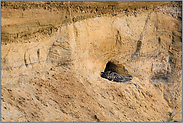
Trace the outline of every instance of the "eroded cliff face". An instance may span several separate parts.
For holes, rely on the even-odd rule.
[[[173,113],[173,120],[182,121],[182,50],[182,25],[181,2],[175,3],[165,2],[143,3],[144,6],[135,7],[141,3],[123,2],[105,3],[93,2],[90,5],[85,2],[81,3],[77,2],[49,2],[45,4],[44,2],[36,2],[18,3],[4,2],[1,6],[2,15],[1,20],[1,37],[2,35],[1,45],[1,121],[58,121],[62,122],[66,121],[89,122],[99,121],[112,122],[118,121],[125,122],[170,121],[169,111]],[[129,74],[133,76],[132,82],[137,85],[112,82],[100,77],[100,73],[104,71],[106,67],[120,74]],[[19,15],[22,11],[22,18],[18,21]],[[93,8],[101,4],[104,6]],[[34,5],[33,9],[30,5]],[[122,8],[118,8],[121,4]],[[106,64],[111,63],[111,65]]]

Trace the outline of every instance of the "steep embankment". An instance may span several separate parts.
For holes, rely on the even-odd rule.
[[[181,59],[182,55],[182,28],[182,20],[180,7],[183,3],[164,3],[154,2],[150,4],[144,3],[144,8],[138,8],[138,2],[136,6],[131,2],[121,2],[107,3],[93,2],[89,7],[86,1],[80,5],[76,2],[28,2],[24,5],[22,2],[12,3],[4,2],[2,5],[2,21],[1,66],[1,121],[75,121],[79,122],[84,121],[106,121],[111,122],[118,121],[127,122],[168,121],[170,117],[169,112],[177,113],[172,120],[182,121],[181,111],[182,107],[182,79],[181,75],[182,71]],[[106,67],[120,74],[130,74],[134,76],[132,82],[137,85],[112,82],[100,77],[100,73],[103,72]],[[101,7],[93,7],[100,4],[104,5]],[[20,11],[23,11],[22,15],[18,15]],[[19,16],[23,17],[19,20],[17,20]],[[11,10],[16,8],[16,12]],[[29,21],[30,14],[32,17]],[[122,8],[118,8],[121,4]]]

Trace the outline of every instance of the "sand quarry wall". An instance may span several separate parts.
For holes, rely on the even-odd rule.
[[[20,10],[18,9],[11,15],[12,10],[8,7],[2,7],[2,14],[1,35],[2,35],[1,48],[1,121],[75,121],[79,122],[84,121],[106,121],[110,122],[119,121],[125,122],[152,121],[170,121],[169,112],[177,113],[172,120],[182,121],[181,111],[182,107],[182,80],[181,76],[182,70],[182,23],[180,14],[180,4],[168,4],[164,6],[153,7],[149,9],[145,8],[137,10],[127,10],[111,14],[105,14],[93,17],[88,17],[88,15],[83,15],[84,19],[73,16],[78,14],[73,14],[71,8],[55,11],[36,8],[25,10],[25,14],[19,15]],[[112,82],[100,77],[100,73],[104,71],[108,62],[114,63],[111,69],[113,69],[120,74],[129,74],[133,76],[132,82],[137,85]],[[60,15],[55,15],[54,12],[66,13],[67,22],[60,24],[56,22],[63,21]],[[39,15],[28,20],[31,12],[36,13]],[[19,21],[16,19],[20,16],[24,17]],[[27,34],[30,30],[29,38],[25,38]],[[172,15],[169,12],[176,13]],[[40,33],[40,29],[44,30]],[[50,27],[49,23],[53,24]],[[171,6],[178,5],[175,7]]]

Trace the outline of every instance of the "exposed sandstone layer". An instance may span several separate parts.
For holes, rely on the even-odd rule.
[[[173,112],[173,120],[182,121],[182,46],[182,25],[181,2],[176,3],[164,2],[143,3],[121,2],[108,3],[93,2],[89,6],[88,2],[5,2],[1,4],[2,17],[1,32],[2,39],[1,44],[1,119],[3,121],[58,121],[62,122],[67,121],[88,122],[101,121],[111,122],[120,121],[125,122],[170,121],[169,112]],[[112,63],[109,67],[120,74],[129,74],[133,75],[133,81],[137,86],[131,84],[117,83],[112,82],[100,77],[100,73],[104,71],[108,62]],[[104,5],[101,7],[96,7],[100,5]]]

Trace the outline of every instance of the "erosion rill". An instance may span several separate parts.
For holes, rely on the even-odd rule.
[[[6,122],[108,122],[153,122],[182,121],[182,20],[182,2],[171,2],[169,1],[161,2],[91,2],[35,1],[19,2],[6,1],[1,3],[1,121]],[[101,77],[101,72],[106,72],[113,71],[119,77],[123,75],[132,77],[131,84],[115,82]]]

